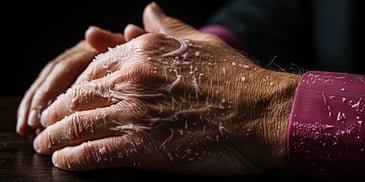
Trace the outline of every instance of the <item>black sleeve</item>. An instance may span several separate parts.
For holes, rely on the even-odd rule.
[[[311,50],[310,46],[311,42],[310,10],[306,1],[296,0],[237,0],[228,2],[216,12],[206,24],[209,25],[214,24],[223,25],[239,36],[247,49],[246,52],[249,56],[263,65],[275,64],[281,67],[287,67],[294,63],[311,61]]]

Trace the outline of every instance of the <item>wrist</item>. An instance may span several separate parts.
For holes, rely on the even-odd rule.
[[[263,126],[261,126],[267,130],[263,132],[263,138],[267,146],[270,153],[268,160],[268,166],[272,166],[272,169],[279,169],[288,168],[287,149],[286,150],[288,125],[291,110],[294,98],[295,92],[299,82],[300,76],[295,74],[285,73],[278,73],[273,80],[278,80],[274,83],[269,91],[271,94],[271,101],[268,109],[269,113],[262,122]]]
[[[240,122],[244,124],[242,130],[242,142],[250,144],[241,150],[246,156],[247,151],[253,152],[247,157],[250,158],[257,169],[264,171],[276,170],[278,169],[287,168],[288,164],[286,149],[286,141],[288,122],[293,100],[300,76],[295,74],[280,72],[275,72],[268,70],[262,70],[252,77],[253,79],[261,81],[252,83],[254,91],[250,92],[257,94],[249,100],[246,96],[241,99],[241,107],[244,112],[250,107],[251,113],[245,113],[241,113],[242,118]],[[247,92],[248,88],[244,88],[242,92]]]

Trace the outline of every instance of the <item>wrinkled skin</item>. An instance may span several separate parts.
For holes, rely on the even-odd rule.
[[[216,36],[202,33],[187,25],[164,14],[153,2],[146,9],[144,13],[145,30],[153,33],[146,33],[136,27],[126,35],[128,41],[98,55],[78,77],[74,84],[63,94],[58,97],[42,114],[40,121],[44,128],[34,140],[34,149],[41,154],[53,154],[52,161],[55,166],[67,170],[84,170],[123,166],[127,166],[153,170],[193,174],[230,175],[256,173],[286,166],[285,141],[286,127],[292,100],[299,76],[294,74],[277,72],[261,68],[227,45]]]
[[[65,51],[47,64],[40,73],[38,77],[27,91],[18,107],[18,114],[17,131],[19,134],[26,135],[30,134],[37,130],[39,131],[42,127],[40,124],[40,116],[43,110],[55,100],[58,95],[62,93],[73,84],[76,79],[80,74],[89,64],[98,53],[105,52],[108,47],[113,47],[118,44],[124,43],[125,39],[122,34],[113,33],[103,30],[97,27],[90,27],[85,34],[85,40],[82,40],[73,47]]]

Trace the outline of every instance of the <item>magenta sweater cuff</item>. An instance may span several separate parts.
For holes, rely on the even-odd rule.
[[[355,74],[315,71],[309,71],[302,75],[294,98],[293,105],[288,125],[287,148],[288,159],[290,167],[296,172],[308,176],[331,178],[363,178],[365,171],[365,76]]]
[[[209,25],[201,28],[200,27],[200,31],[213,34],[219,37],[223,40],[228,44],[233,47],[239,50],[245,50],[244,44],[243,43],[238,36],[225,27],[220,25]]]

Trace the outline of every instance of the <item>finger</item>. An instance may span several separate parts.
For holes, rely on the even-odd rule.
[[[162,33],[177,37],[183,37],[187,38],[197,33],[198,32],[196,29],[189,25],[180,21],[180,20],[174,18],[166,15],[162,9],[154,2],[149,4],[148,4],[144,10],[143,15],[143,22],[145,30],[149,32]]]
[[[146,129],[146,127],[138,127],[135,119],[144,116],[142,109],[136,109],[140,104],[136,103],[135,100],[124,100],[115,105],[107,107],[84,111],[76,112],[56,123],[45,128],[35,139],[33,144],[36,151],[42,154],[49,154],[61,148],[72,145],[77,145],[83,142],[100,138],[125,134],[126,132],[141,129]]]
[[[112,108],[107,108],[97,109],[90,111],[77,112],[50,126],[44,129],[35,139],[33,143],[35,149],[38,153],[45,154],[49,154],[58,149],[70,145],[76,145],[80,143],[85,140],[91,140],[102,137],[106,137],[112,135],[110,123],[105,121],[110,120],[111,109]]]
[[[27,123],[28,119],[30,105],[34,94],[39,85],[43,83],[44,80],[48,74],[52,69],[52,66],[49,64],[47,64],[38,77],[28,90],[27,90],[18,107],[17,112],[17,125],[16,129],[17,133],[24,135],[26,135],[30,134],[34,132],[34,129],[30,127]]]
[[[97,169],[115,167],[127,166],[131,166],[136,167],[141,166],[143,161],[149,162],[153,160],[156,160],[157,156],[155,156],[155,159],[143,160],[144,154],[147,146],[143,144],[143,140],[139,140],[128,135],[124,135],[122,136],[110,137],[92,141],[85,142],[80,145],[69,147],[64,148],[57,151],[53,153],[52,160],[53,164],[57,167],[66,170],[75,171],[79,171]]]
[[[128,78],[127,71],[121,70],[107,76],[96,80],[81,82],[72,86],[66,93],[60,96],[45,110],[43,112],[41,116],[41,124],[45,127],[50,125],[77,111],[99,108],[112,105],[127,98],[123,95],[123,91],[128,89],[129,85],[124,81]]]
[[[129,26],[128,24],[124,30],[124,34],[126,41],[128,41],[132,40],[132,39],[137,37],[146,33],[143,29],[138,26],[131,24],[129,24]]]
[[[120,69],[121,65],[121,59],[115,57],[105,53],[104,54],[100,54],[96,57],[95,61],[91,62],[87,68],[81,73],[75,82],[75,84],[81,83],[82,82],[94,80],[102,78]],[[122,53],[117,57],[123,57]]]
[[[103,86],[103,84],[97,83],[93,83],[86,82],[73,86],[68,92],[61,96],[51,105],[45,110],[43,112],[41,116],[41,124],[46,127],[77,111],[97,108],[106,106],[111,105],[114,101],[110,100],[109,86]]]
[[[28,125],[34,128],[40,127],[40,117],[41,113],[59,94],[63,93],[66,89],[70,87],[72,83],[76,80],[77,76],[84,70],[93,58],[97,53],[94,49],[89,46],[86,42],[82,42],[64,56],[58,60],[50,63],[53,70],[48,74],[46,78],[41,85],[39,85],[33,96],[30,108],[29,116],[28,121]]]
[[[123,35],[118,33],[113,33],[100,28],[95,26],[90,26],[92,27],[89,27],[85,34],[85,38],[90,45],[94,48],[100,52],[104,52],[108,50],[108,48],[115,47],[115,46],[120,44],[125,43],[125,39]]]
[[[157,48],[156,42],[150,42],[146,43],[146,41],[131,41],[127,43],[120,45],[112,49],[105,53],[99,54],[95,59],[85,70],[77,79],[75,83],[77,84],[82,82],[94,80],[102,78],[114,73],[115,72],[124,69],[128,72],[132,70],[130,66],[136,62],[131,61],[132,55],[138,55],[140,54],[135,54],[139,48],[144,47],[139,44],[150,44]],[[165,44],[168,41],[158,41]],[[169,42],[173,42],[171,39]]]
[[[37,126],[37,122],[32,122],[38,119],[31,119],[31,125],[28,125],[28,119],[32,103],[32,110],[35,110],[34,117],[39,116],[39,112],[41,112],[42,108],[48,105],[48,102],[53,100],[58,94],[62,92],[59,88],[59,93],[48,94],[44,92],[43,97],[38,97],[42,99],[36,99],[34,104],[33,101],[34,95],[39,88],[43,85],[49,74],[51,74],[54,68],[59,62],[71,60],[76,57],[82,57],[81,55],[76,56],[73,54],[79,54],[85,51],[85,56],[89,54],[93,56],[97,53],[89,46],[84,42],[80,42],[73,48],[69,50],[57,57],[52,61],[47,64],[43,69],[35,81],[27,91],[21,101],[18,107],[17,114],[17,127],[16,129],[18,134],[26,135],[34,132],[33,128]],[[63,84],[61,83],[55,83],[50,89],[58,88],[58,84]],[[82,64],[78,65],[81,66]],[[80,61],[83,62],[83,60]]]

